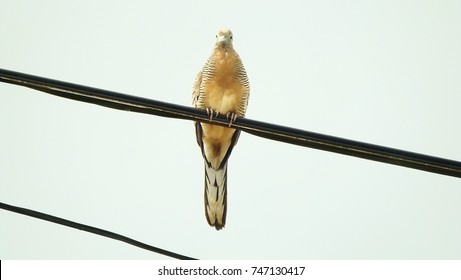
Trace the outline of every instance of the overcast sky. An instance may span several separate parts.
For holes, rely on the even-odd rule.
[[[461,259],[461,179],[271,141],[243,133],[230,158],[228,174],[228,216],[226,228],[219,232],[207,225],[203,207],[204,169],[192,122],[120,111],[61,98],[22,87],[0,83],[0,202],[32,209],[119,233],[149,244],[197,258],[212,259]],[[190,105],[193,80],[212,50],[216,31],[224,25],[234,32],[234,45],[242,59],[250,80],[251,94],[246,117],[316,132],[461,161],[461,16],[461,1],[288,1],[124,1],[0,1],[0,68],[76,83],[183,105]],[[0,209],[0,259],[162,259],[166,257],[109,239],[6,211]]]

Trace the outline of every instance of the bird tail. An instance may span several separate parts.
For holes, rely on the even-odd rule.
[[[226,220],[227,204],[227,162],[218,169],[215,169],[205,161],[205,191],[204,195],[205,203],[205,212],[207,220],[210,226],[214,226],[218,230],[222,229],[225,225]]]

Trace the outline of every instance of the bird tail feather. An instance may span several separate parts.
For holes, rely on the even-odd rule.
[[[219,168],[215,169],[210,165],[205,162],[205,191],[204,195],[205,201],[205,212],[207,220],[210,226],[214,226],[218,230],[222,229],[225,225],[226,220],[227,204],[227,162]]]

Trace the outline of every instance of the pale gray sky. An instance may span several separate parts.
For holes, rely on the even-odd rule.
[[[461,259],[461,183],[460,179],[274,142],[243,133],[230,159],[228,186],[228,225],[220,233],[207,225],[203,207],[203,163],[191,122],[120,111],[64,99],[17,86],[0,83],[0,201],[36,210],[116,232],[165,249],[205,259]],[[184,105],[190,105],[192,81],[212,50],[216,30],[223,26],[229,26],[234,32],[234,44],[245,65],[251,83],[251,93],[247,117],[327,134],[461,161],[461,115],[461,1],[265,1],[125,1],[0,1],[0,68],[12,70]],[[0,259],[155,259],[164,257],[120,242],[5,211],[0,209]]]

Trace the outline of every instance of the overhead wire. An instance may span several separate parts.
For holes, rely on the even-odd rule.
[[[385,163],[461,178],[461,162],[367,143],[327,135],[244,118],[239,118],[230,126],[251,134],[276,141],[327,151]],[[229,126],[228,120],[223,116],[218,116],[210,120],[205,111],[194,108],[96,88],[27,74],[8,70],[0,69],[0,82],[8,83],[26,87],[58,96],[78,101],[90,103],[116,109],[173,118],[204,122],[210,122],[217,125]],[[149,245],[113,232],[78,223],[40,212],[7,204],[0,202],[0,208],[55,223],[85,231],[117,240],[154,252],[177,259],[195,259],[190,257]]]
[[[195,260],[194,258],[183,255],[170,251],[149,245],[125,236],[106,230],[101,229],[96,227],[90,226],[84,224],[78,223],[55,216],[44,213],[37,211],[8,204],[0,202],[0,208],[6,210],[17,213],[51,222],[91,233],[124,242],[137,247],[150,251],[173,258],[177,259],[186,260]]]
[[[251,134],[272,140],[356,157],[415,169],[461,178],[461,162],[453,160],[392,148],[318,133],[244,118],[238,118],[231,126]],[[210,121],[205,111],[199,109],[111,91],[51,79],[3,69],[0,69],[0,82],[8,83],[23,86],[58,96],[83,102],[95,104],[111,108],[166,117],[205,122],[228,127],[229,122],[222,114]]]

